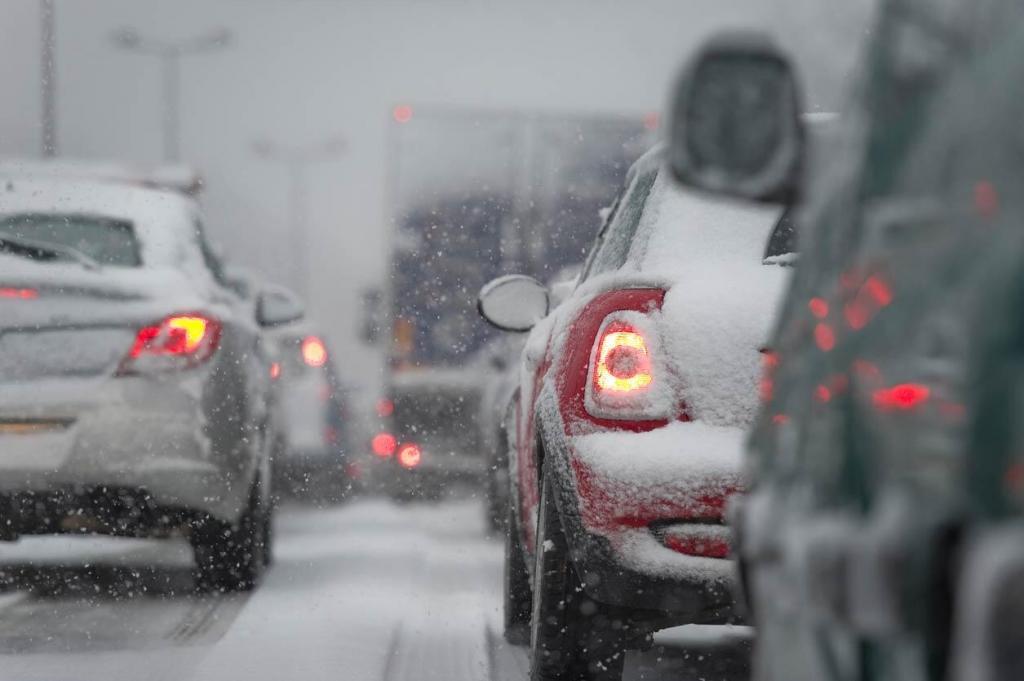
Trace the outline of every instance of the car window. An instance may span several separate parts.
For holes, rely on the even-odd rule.
[[[657,167],[638,174],[622,199],[619,208],[615,213],[596,246],[590,262],[587,277],[619,269],[625,262],[642,215],[643,209],[657,176]]]
[[[43,245],[49,244],[74,250],[103,265],[138,267],[142,264],[139,246],[132,224],[128,221],[105,217],[76,214],[36,213],[27,213],[0,217],[0,237],[6,236]]]

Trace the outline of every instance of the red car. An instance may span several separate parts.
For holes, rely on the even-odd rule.
[[[490,323],[509,331],[530,331],[521,362],[516,421],[509,426],[511,498],[505,561],[505,636],[513,643],[530,639],[533,680],[619,679],[625,649],[643,644],[654,630],[686,623],[724,623],[734,620],[729,535],[723,518],[728,497],[741,486],[740,466],[744,434],[755,414],[763,346],[789,268],[783,266],[793,245],[788,222],[777,209],[736,205],[676,187],[664,171],[661,151],[654,151],[634,164],[623,192],[601,229],[575,292],[549,315],[547,290],[533,279],[516,275],[499,278],[480,291],[479,310]]]

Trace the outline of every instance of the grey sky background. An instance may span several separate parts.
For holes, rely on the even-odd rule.
[[[643,114],[662,110],[669,84],[683,59],[708,32],[725,27],[765,27],[795,54],[806,79],[811,109],[834,109],[839,105],[854,54],[865,34],[871,0],[426,0],[56,0],[58,136],[62,156],[156,162],[161,154],[159,72],[155,61],[114,49],[108,35],[119,26],[133,26],[146,35],[170,40],[189,37],[219,24],[232,30],[233,44],[222,53],[184,58],[182,69],[182,146],[184,158],[202,171],[208,182],[205,204],[211,233],[237,261],[272,278],[287,267],[288,227],[284,169],[254,156],[250,143],[261,136],[299,147],[336,133],[348,139],[348,152],[342,159],[317,166],[310,175],[308,216],[311,228],[311,312],[331,338],[343,372],[357,385],[376,386],[380,355],[357,341],[358,290],[383,279],[390,237],[389,208],[385,203],[385,139],[393,105],[478,107],[499,110]],[[0,156],[35,156],[40,146],[39,1],[0,0]]]

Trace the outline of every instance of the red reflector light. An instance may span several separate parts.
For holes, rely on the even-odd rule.
[[[421,450],[416,444],[412,443],[402,444],[398,451],[397,457],[400,464],[409,469],[414,468],[420,464],[421,460]]]
[[[397,440],[391,433],[382,432],[374,436],[371,442],[371,447],[374,454],[383,458],[390,457],[394,452],[397,446]]]
[[[384,418],[392,415],[394,411],[394,404],[392,400],[384,398],[382,398],[377,401],[376,409],[378,416]]]
[[[21,299],[25,300],[38,298],[38,292],[36,289],[26,288],[0,287],[0,298],[15,299]]]
[[[874,403],[877,408],[883,410],[911,410],[927,401],[930,396],[930,389],[925,385],[910,383],[905,383],[882,389],[877,390],[873,396]]]
[[[632,327],[622,324],[611,324],[604,332],[599,342],[594,376],[595,388],[599,391],[626,393],[644,389],[650,385],[653,379],[651,361],[644,336]]]
[[[301,352],[304,363],[311,367],[317,368],[324,366],[327,360],[327,353],[326,348],[321,339],[316,336],[308,336],[302,341],[301,348]]]
[[[668,527],[657,533],[662,543],[669,549],[686,555],[721,559],[728,558],[731,548],[728,530],[722,526],[709,526],[693,525],[685,523]]]

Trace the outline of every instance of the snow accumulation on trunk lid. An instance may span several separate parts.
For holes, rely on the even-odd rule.
[[[83,377],[110,374],[129,351],[140,327],[176,310],[199,309],[201,304],[182,274],[172,269],[108,268],[88,270],[76,263],[52,262],[41,263],[25,258],[0,254],[0,382],[21,382],[61,377]]]
[[[664,172],[660,173],[646,206],[639,232],[649,239],[642,247],[641,271],[672,281],[661,310],[663,347],[680,384],[690,417],[713,425],[745,427],[752,422],[757,404],[757,384],[760,368],[760,352],[768,337],[775,309],[786,284],[789,268],[763,263],[765,245],[782,212],[780,208],[749,205],[713,197],[674,186]]]

